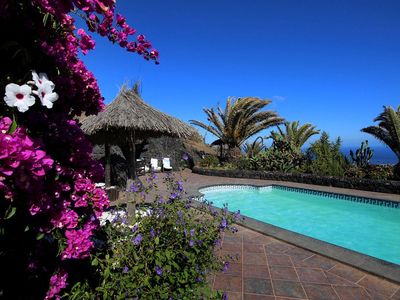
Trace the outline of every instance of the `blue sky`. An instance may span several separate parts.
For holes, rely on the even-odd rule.
[[[360,132],[361,128],[372,124],[372,120],[382,111],[383,104],[397,107],[400,103],[400,1],[396,0],[334,0],[330,1],[322,0],[254,0],[250,1],[228,0],[218,0],[187,1],[181,0],[126,1],[119,0],[116,9],[126,16],[129,23],[148,38],[160,52],[160,65],[144,61],[141,57],[125,51],[101,38],[96,38],[96,49],[83,58],[89,69],[95,74],[107,104],[115,97],[121,85],[126,81],[142,80],[142,94],[145,101],[165,112],[186,121],[193,119],[206,121],[202,108],[224,104],[228,96],[255,96],[272,99],[272,104],[268,106],[288,120],[298,120],[302,123],[309,122],[328,132],[332,138],[341,136],[345,146],[358,146],[362,140],[367,138],[372,146],[379,144],[373,137]],[[206,140],[213,141],[213,136],[207,134]]]

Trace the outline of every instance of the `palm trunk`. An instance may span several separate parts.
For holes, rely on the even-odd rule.
[[[229,162],[231,162],[237,160],[239,157],[240,159],[241,153],[240,148],[237,146],[229,146],[228,151],[228,153],[227,158]]]

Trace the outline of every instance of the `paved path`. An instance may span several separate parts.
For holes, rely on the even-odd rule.
[[[278,300],[300,299],[325,300],[335,299],[340,300],[396,299],[400,300],[400,285],[390,282],[323,256],[245,228],[239,226],[239,232],[235,234],[225,234],[219,254],[224,257],[233,256],[237,258],[231,261],[229,270],[225,273],[218,274],[211,277],[210,281],[215,289],[226,291],[229,299]],[[205,176],[191,173],[189,169],[181,173],[182,178],[185,178],[185,188],[189,195],[198,194],[198,187],[217,184],[244,184],[265,185],[273,183],[278,184],[283,182],[276,182],[263,180],[239,179]],[[387,194],[358,191],[338,188],[316,186],[293,183],[284,183],[289,186],[308,188],[325,191],[350,194],[360,196],[400,201],[400,196]],[[160,192],[165,189],[162,184],[163,173],[158,178]]]

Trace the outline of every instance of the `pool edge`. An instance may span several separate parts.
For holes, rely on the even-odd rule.
[[[260,233],[265,234],[278,239],[305,249],[346,264],[364,271],[396,283],[400,283],[400,265],[380,259],[352,250],[304,235],[285,229],[275,226],[271,224],[256,220],[250,217],[244,216],[244,220],[236,222],[237,224]],[[214,185],[206,185],[198,188],[197,195],[191,195],[196,198],[200,198],[204,196],[199,190],[209,187],[216,186]],[[260,185],[242,184],[231,184],[233,185],[241,185],[246,186],[261,187]],[[221,211],[220,208],[213,206],[214,209]],[[196,203],[195,205],[202,205],[201,201]],[[268,185],[263,185],[263,187],[272,186],[273,184]],[[222,184],[225,186],[229,186],[230,184]]]

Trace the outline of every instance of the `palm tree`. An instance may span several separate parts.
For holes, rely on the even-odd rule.
[[[252,143],[248,142],[246,142],[243,146],[243,151],[246,155],[247,156],[251,158],[257,155],[266,148],[263,142],[263,139],[260,135],[259,137],[255,139]]]
[[[379,116],[374,119],[374,122],[379,122],[377,126],[371,126],[361,129],[362,132],[365,132],[370,134],[387,145],[395,154],[397,157],[399,162],[398,162],[397,166],[400,167],[400,107],[399,105],[396,112],[392,107],[388,106],[388,107],[384,106],[384,110]]]
[[[228,146],[228,157],[233,158],[240,155],[240,147],[245,140],[263,130],[272,126],[278,125],[283,123],[284,119],[278,116],[276,112],[270,111],[260,111],[266,106],[272,102],[269,100],[265,100],[255,97],[247,97],[243,98],[228,98],[226,104],[224,111],[219,106],[216,112],[213,108],[207,108],[203,109],[207,116],[210,125],[194,120],[190,120],[191,123],[204,129],[217,137],[221,143]]]
[[[306,141],[312,136],[320,133],[320,131],[315,129],[316,127],[308,123],[304,124],[299,127],[299,121],[292,122],[284,122],[285,130],[284,132],[279,126],[277,132],[272,131],[270,136],[274,142],[281,141],[285,141],[291,144],[296,148],[297,148],[299,151]]]

